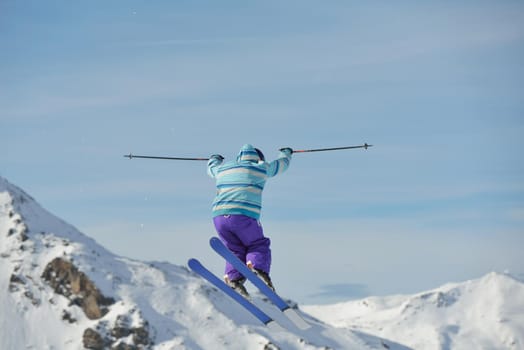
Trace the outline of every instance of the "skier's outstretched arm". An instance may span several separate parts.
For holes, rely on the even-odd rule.
[[[282,148],[277,159],[269,163],[267,174],[268,177],[272,177],[282,173],[287,170],[291,161],[292,155],[293,152],[291,148]]]
[[[224,157],[218,154],[217,154],[210,156],[209,160],[207,164],[207,172],[210,177],[215,178],[218,170],[218,168],[222,163],[224,159]]]

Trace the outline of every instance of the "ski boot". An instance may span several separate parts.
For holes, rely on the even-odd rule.
[[[269,275],[265,272],[262,270],[255,268],[254,267],[252,262],[250,261],[249,260],[246,264],[248,268],[252,270],[274,293],[275,291],[275,289],[273,285]]]
[[[250,296],[246,289],[244,285],[246,278],[244,277],[231,281],[227,275],[225,275],[224,278],[225,283],[234,290],[245,298],[249,300]]]

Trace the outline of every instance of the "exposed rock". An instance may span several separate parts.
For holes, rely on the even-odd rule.
[[[116,327],[111,330],[111,335],[114,337],[118,339],[127,337],[128,336],[132,333],[132,330],[128,328],[124,327]]]
[[[133,337],[133,342],[136,344],[145,345],[149,345],[151,342],[149,332],[149,327],[147,321],[144,326],[135,328],[132,329]]]
[[[38,306],[41,304],[41,300],[36,297],[23,277],[15,273],[13,273],[10,278],[9,288],[9,292],[13,293],[23,291],[22,295],[31,301],[34,306]],[[26,278],[31,279],[28,275]]]
[[[23,242],[27,241],[30,238],[27,235],[26,231],[22,231],[20,234],[20,240]]]
[[[274,344],[270,342],[268,343],[264,346],[264,350],[280,350],[280,348]]]
[[[71,313],[66,310],[63,310],[62,315],[62,320],[68,321],[70,323],[75,323],[77,321],[71,314]]]
[[[10,278],[9,290],[11,293],[19,291],[21,286],[22,284],[23,286],[24,282],[21,277],[15,274],[12,274]]]
[[[41,277],[53,288],[55,292],[69,298],[75,304],[79,305],[89,319],[98,319],[104,316],[108,311],[107,306],[114,304],[114,299],[106,297],[101,293],[93,282],[82,272],[70,262],[61,258],[54,258],[46,267]]]
[[[33,305],[35,306],[39,306],[41,303],[40,299],[36,298],[33,293],[32,291],[26,290],[23,295],[30,300]]]
[[[84,348],[88,349],[97,350],[101,350],[105,349],[105,342],[102,336],[96,331],[90,328],[89,328],[84,331],[83,338],[83,344]]]
[[[135,345],[128,344],[124,343],[120,342],[122,343],[118,343],[118,345],[112,347],[111,350],[140,350],[141,348]]]
[[[149,326],[148,322],[143,320],[141,327],[132,327],[128,324],[130,323],[128,316],[124,315],[118,316],[114,326],[111,331],[111,335],[118,340],[119,339],[129,337],[127,336],[132,335],[133,345],[148,345],[152,343],[149,332]]]

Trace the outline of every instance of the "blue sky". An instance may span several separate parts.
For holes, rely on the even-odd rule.
[[[273,278],[281,293],[304,303],[328,302],[370,295],[418,292],[447,282],[475,278],[493,270],[524,274],[524,161],[524,3],[517,1],[390,2],[308,1],[123,1],[76,3],[65,1],[6,1],[0,2],[0,174],[32,194],[43,206],[118,254],[140,259],[165,260],[180,265],[195,256],[221,274],[222,261],[211,253],[206,242],[214,232],[209,212],[215,186],[205,171],[205,163],[124,159],[124,154],[206,157],[217,152],[231,160],[245,142],[263,149],[268,159],[276,156],[279,147],[306,148],[329,147],[371,143],[372,149],[302,154],[295,154],[289,172],[268,182],[264,195],[263,224],[273,243]]]

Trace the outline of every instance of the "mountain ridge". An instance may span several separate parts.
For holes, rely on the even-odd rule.
[[[75,228],[42,208],[32,197],[0,176],[0,310],[0,348],[5,349],[215,349],[383,349],[383,344],[390,344],[395,349],[405,349],[405,347],[371,335],[328,327],[309,318],[313,325],[310,331],[302,332],[294,328],[279,311],[256,295],[253,301],[285,327],[279,332],[272,332],[261,324],[238,305],[185,267],[163,262],[144,262],[115,255]]]
[[[298,310],[312,326],[310,330],[299,331],[274,307],[257,294],[252,300],[284,327],[279,331],[273,331],[262,325],[241,307],[185,267],[165,262],[146,262],[116,255],[66,222],[45,210],[27,193],[0,176],[0,349],[31,349],[192,349],[286,350],[347,349],[367,350],[380,349],[402,350],[413,349],[468,349],[473,345],[480,349],[518,349],[524,346],[524,283],[502,274],[490,273],[479,279],[458,283],[450,283],[430,291],[404,296],[376,297],[325,306],[300,306]]]
[[[448,283],[432,290],[411,295],[402,295],[383,297],[371,297],[356,301],[352,301],[324,306],[318,305],[303,306],[304,310],[334,327],[360,329],[399,342],[415,349],[524,349],[524,284],[517,278],[506,274],[491,272],[480,278],[458,283]]]

